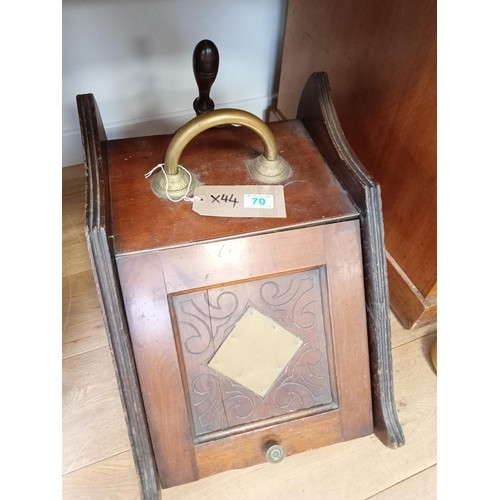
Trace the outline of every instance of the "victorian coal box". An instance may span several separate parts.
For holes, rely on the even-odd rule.
[[[292,454],[375,433],[390,448],[405,443],[394,405],[387,279],[379,189],[346,142],[336,115],[325,73],[314,73],[307,82],[295,120],[267,123],[242,110],[214,108],[201,84],[198,104],[210,103],[174,134],[108,140],[93,94],[77,95],[87,177],[87,240],[143,498],[160,498],[161,490],[225,471],[268,461],[277,464]]]

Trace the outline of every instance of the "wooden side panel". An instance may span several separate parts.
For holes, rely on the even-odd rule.
[[[159,482],[134,361],[115,265],[112,247],[109,242],[112,233],[109,203],[109,186],[107,156],[107,141],[103,125],[93,95],[77,95],[77,100],[86,170],[86,237],[96,285],[115,368],[116,375],[128,428],[135,464],[141,487],[141,494],[144,499],[155,500],[161,496]]]
[[[360,223],[366,299],[366,311],[370,344],[370,355],[375,432],[385,444],[392,447],[404,445],[404,437],[396,413],[393,391],[393,383],[389,313],[389,298],[384,240],[384,230],[379,186],[371,177],[355,155],[345,137],[333,104],[326,73],[315,73],[310,77],[302,95],[298,112],[299,116],[338,180],[348,193],[360,212]]]

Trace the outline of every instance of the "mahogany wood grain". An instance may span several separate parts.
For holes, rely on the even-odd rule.
[[[408,329],[413,329],[422,327],[428,324],[435,323],[437,315],[437,294],[431,295],[432,289],[428,296],[424,297],[400,267],[388,251],[387,258],[388,275],[391,286],[391,307],[402,325]]]
[[[267,427],[263,429],[248,431],[244,434],[232,436],[220,441],[213,441],[196,445],[195,450],[198,465],[201,478],[227,470],[246,467],[265,462],[265,443],[272,442],[277,442],[283,447],[287,456],[343,441],[341,415],[339,410],[334,410],[329,412],[305,417]],[[372,433],[371,429],[367,427],[365,434],[361,433],[358,437]]]
[[[317,0],[310,2],[289,0],[277,109],[286,119],[295,118],[302,89],[312,72],[324,71],[329,75],[336,109],[346,137],[359,158],[381,186],[384,210],[386,248],[423,297],[428,297],[437,280],[436,237],[437,231],[436,208],[436,0],[393,2],[389,0],[352,2]]]
[[[437,281],[434,286],[429,290],[426,296],[427,297],[432,297],[437,296]]]
[[[188,414],[182,387],[181,369],[169,314],[167,292],[164,285],[160,257],[155,254],[138,254],[138,265],[124,265],[123,259],[117,258],[117,264],[130,333],[137,368],[160,480],[163,488],[192,481],[197,479]]]
[[[117,255],[117,264],[135,356],[162,485],[166,486],[194,480],[200,475],[231,468],[236,464],[250,464],[256,457],[256,436],[262,439],[269,427],[279,434],[282,425],[287,429],[296,429],[298,442],[287,441],[288,451],[303,450],[305,441],[311,447],[368,434],[373,430],[360,238],[358,220],[352,220],[287,231],[146,252]],[[327,279],[324,307],[331,326],[327,329],[329,356],[334,356],[333,378],[338,386],[338,410],[327,408],[314,418],[300,413],[294,423],[286,417],[278,417],[267,424],[265,419],[253,424],[252,430],[239,425],[232,432],[202,445],[195,445],[196,431],[193,427],[188,383],[183,351],[177,328],[171,328],[177,316],[169,305],[168,295],[187,293],[229,286],[245,300],[245,284],[256,279],[305,271],[324,266]],[[315,433],[307,438],[308,424],[299,431],[301,419],[328,420],[327,415],[339,414],[340,429],[328,431],[327,425],[321,439],[315,440]],[[261,442],[258,463],[265,460]],[[213,450],[212,459],[198,450]],[[249,457],[237,458],[248,449]],[[196,457],[197,467],[193,463],[193,452]]]
[[[335,225],[336,230],[324,233],[325,245],[328,249],[326,256],[328,273],[329,289],[336,297],[331,302],[331,314],[335,319],[333,337],[333,352],[343,353],[336,359],[339,384],[339,398],[341,402],[342,435],[344,440],[351,439],[365,433],[368,428],[373,428],[371,395],[370,372],[359,365],[356,359],[369,360],[367,324],[364,300],[360,302],[359,297],[364,295],[364,286],[361,244],[359,225],[347,224]],[[345,261],[336,256],[344,254],[350,256],[350,261],[347,266]],[[353,237],[352,231],[356,231],[356,237]]]
[[[357,217],[357,213],[348,196],[331,173],[300,121],[270,124],[281,154],[291,165],[293,176],[285,182],[284,189],[287,215],[284,219],[212,217],[207,224],[207,218],[192,211],[192,204],[186,201],[174,203],[156,196],[150,188],[151,179],[145,179],[144,175],[164,159],[165,153],[172,136],[157,136],[111,141],[109,145],[110,171],[110,188],[113,208],[114,246],[117,254],[188,244],[224,237],[278,230],[287,227],[304,225],[314,222],[326,222],[336,219]],[[250,185],[257,184],[249,177],[245,162],[262,153],[262,142],[256,134],[245,127],[213,128],[199,135],[188,144],[181,157],[181,163],[195,174],[204,185]]]

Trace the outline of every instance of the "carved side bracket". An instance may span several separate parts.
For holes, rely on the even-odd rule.
[[[360,211],[361,232],[370,354],[370,363],[375,433],[386,446],[396,448],[402,446],[405,440],[397,415],[393,392],[393,383],[390,322],[389,317],[389,298],[380,187],[371,177],[351,149],[342,129],[334,107],[327,74],[322,72],[312,74],[304,88],[296,117],[300,118],[334,174]]]
[[[141,394],[119,285],[110,240],[112,234],[109,207],[109,185],[107,161],[107,139],[102,121],[93,94],[77,95],[77,101],[86,173],[86,237],[96,285],[115,369],[120,394],[127,424],[133,454],[143,500],[156,500],[161,498],[161,491]]]

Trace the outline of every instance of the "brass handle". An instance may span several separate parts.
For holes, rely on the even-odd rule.
[[[183,150],[192,139],[202,132],[217,126],[231,124],[237,124],[248,127],[257,133],[261,138],[264,144],[264,156],[269,161],[276,160],[278,155],[276,142],[269,128],[264,122],[254,115],[242,110],[228,108],[206,112],[194,118],[180,128],[178,130],[170,143],[165,156],[164,165],[167,174],[177,174],[179,160]]]
[[[256,116],[246,111],[228,108],[212,111],[208,111],[194,118],[178,129],[167,149],[163,165],[165,173],[160,172],[154,176],[152,187],[154,192],[160,197],[180,199],[189,194],[190,188],[194,187],[191,181],[193,176],[184,169],[179,170],[179,161],[183,150],[192,139],[204,131],[221,125],[234,124],[242,125],[256,132],[263,141],[264,153],[249,162],[249,171],[257,181],[268,184],[277,184],[288,178],[291,174],[291,169],[287,161],[278,155],[278,148],[272,132],[266,124]]]

